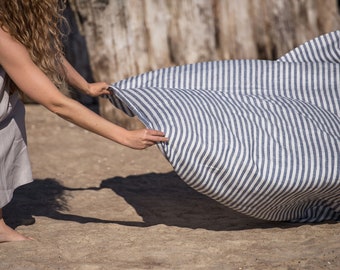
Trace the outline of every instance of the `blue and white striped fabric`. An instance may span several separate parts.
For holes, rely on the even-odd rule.
[[[130,115],[136,115],[149,128],[164,131],[170,142],[159,144],[159,148],[171,164],[177,173],[189,186],[223,204],[245,214],[258,218],[276,221],[316,222],[340,218],[340,30],[317,38],[295,49],[277,61],[249,60],[235,60],[206,62],[160,69],[121,81],[112,85],[113,94],[109,97],[112,103]]]

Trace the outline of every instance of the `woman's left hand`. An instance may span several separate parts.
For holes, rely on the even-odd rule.
[[[103,82],[97,82],[95,83],[88,83],[88,87],[86,93],[91,96],[94,97],[96,97],[101,96],[106,94],[110,94],[110,92],[108,89],[109,85],[107,83]]]
[[[167,142],[169,138],[166,138],[164,133],[160,131],[148,129],[140,129],[136,130],[132,130],[126,131],[125,135],[120,138],[122,144],[129,147],[133,149],[141,150],[151,146],[157,143],[163,142]]]

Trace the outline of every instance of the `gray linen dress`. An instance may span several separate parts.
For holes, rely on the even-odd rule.
[[[13,196],[13,193],[16,188],[27,183],[32,182],[32,173],[27,148],[25,124],[25,109],[23,104],[19,98],[18,93],[9,94],[9,90],[5,82],[6,73],[0,65],[0,208],[9,203]]]

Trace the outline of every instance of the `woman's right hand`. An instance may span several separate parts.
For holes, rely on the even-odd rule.
[[[148,129],[138,129],[140,130],[136,130],[128,131],[123,144],[131,148],[141,150],[160,142],[167,142],[169,138],[166,138],[164,133],[160,131]]]

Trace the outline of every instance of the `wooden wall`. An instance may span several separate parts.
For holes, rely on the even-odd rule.
[[[222,59],[275,59],[302,43],[324,33],[340,29],[340,17],[336,0],[69,0],[80,32],[85,37],[94,80],[101,81],[114,82],[134,75],[159,68],[202,61]],[[128,128],[135,128],[139,126],[138,122],[129,120],[105,100],[100,100],[100,113],[107,118]]]

